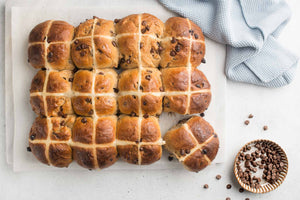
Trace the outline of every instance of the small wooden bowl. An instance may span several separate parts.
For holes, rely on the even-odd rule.
[[[237,155],[235,159],[234,166],[234,172],[235,176],[242,188],[253,193],[266,193],[274,190],[282,184],[287,174],[288,170],[288,160],[286,154],[282,148],[277,144],[276,143],[269,140],[261,139],[259,140],[255,140],[248,143],[241,148]],[[282,159],[283,164],[284,162],[283,171],[280,173],[279,178],[276,182],[272,184],[267,182],[266,183],[261,185],[261,187],[256,189],[256,188],[251,187],[242,182],[239,176],[238,177],[238,172],[236,162],[238,161],[238,157],[243,150],[244,147],[250,145],[254,144],[257,142],[264,142],[270,144],[278,151]]]

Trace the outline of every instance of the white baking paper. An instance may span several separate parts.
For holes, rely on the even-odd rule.
[[[37,70],[31,67],[27,62],[27,41],[30,30],[37,24],[49,19],[60,20],[64,20],[75,26],[81,22],[94,16],[112,20],[116,18],[121,18],[130,14],[147,12],[152,14],[164,21],[175,14],[168,11],[158,4],[145,4],[141,5],[119,6],[114,5],[102,7],[89,7],[79,8],[72,7],[46,8],[12,7],[11,18],[11,43],[12,47],[11,56],[11,66],[6,67],[12,67],[12,71],[13,99],[7,101],[7,106],[13,106],[14,112],[13,120],[14,124],[13,133],[8,127],[7,131],[8,145],[13,139],[13,156],[8,154],[8,160],[13,160],[13,167],[14,171],[44,170],[70,170],[72,169],[85,170],[73,162],[68,169],[60,169],[42,164],[30,153],[26,151],[28,134],[31,126],[36,116],[31,108],[29,100],[29,90],[32,78],[36,74]],[[219,163],[224,161],[225,151],[225,97],[226,79],[223,71],[225,60],[225,52],[221,45],[210,40],[206,39],[206,64],[202,64],[199,69],[203,70],[211,84],[212,95],[212,101],[210,107],[205,113],[205,119],[212,125],[219,136],[220,142],[220,148],[217,157],[213,163]],[[138,170],[143,169],[147,170],[152,169],[158,170],[165,169],[179,169],[186,170],[176,161],[169,162],[167,158],[168,154],[165,150],[161,160],[151,165],[145,166],[139,166],[128,164],[119,160],[117,163],[105,170]],[[179,119],[183,118],[183,116],[177,115],[171,116],[165,113],[160,116],[160,121],[162,136],[171,127],[175,125]]]

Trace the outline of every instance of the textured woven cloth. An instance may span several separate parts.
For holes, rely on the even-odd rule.
[[[206,36],[218,42],[225,44],[227,48],[226,69],[226,75],[231,80],[249,83],[267,87],[280,87],[290,83],[295,75],[297,66],[298,58],[276,41],[277,37],[290,18],[291,12],[287,4],[282,0],[159,0],[163,5],[169,9],[185,17],[188,17],[201,27]]]

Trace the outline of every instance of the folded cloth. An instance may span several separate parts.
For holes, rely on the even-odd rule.
[[[201,27],[206,36],[218,42],[225,44],[227,48],[226,69],[226,75],[231,80],[249,83],[267,87],[280,87],[290,83],[295,75],[297,66],[298,58],[276,41],[277,37],[290,18],[291,12],[284,0],[159,0],[163,5],[169,9],[185,17],[189,18]]]

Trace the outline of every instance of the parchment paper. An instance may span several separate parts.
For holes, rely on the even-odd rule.
[[[121,18],[130,14],[147,12],[159,17],[163,22],[175,14],[166,10],[161,6],[157,4],[152,5],[145,3],[142,5],[118,6],[114,5],[102,7],[74,7],[46,8],[12,7],[11,18],[11,45],[12,49],[11,56],[11,66],[6,67],[12,67],[12,82],[9,82],[10,78],[6,78],[6,82],[13,85],[13,99],[7,101],[6,106],[14,107],[13,126],[11,131],[7,127],[7,146],[13,142],[13,155],[8,150],[8,160],[12,161],[14,171],[45,170],[68,170],[72,169],[85,170],[73,162],[68,169],[61,169],[47,166],[36,160],[32,153],[26,151],[28,135],[31,126],[36,116],[32,110],[29,101],[29,90],[32,78],[36,74],[37,70],[32,68],[27,62],[27,52],[28,36],[31,29],[37,24],[49,19],[64,20],[75,26],[81,22],[94,16],[112,20],[116,18]],[[225,59],[225,53],[221,45],[210,40],[206,39],[206,64],[202,64],[199,68],[204,72],[211,84],[212,96],[212,101],[209,108],[205,113],[205,119],[212,125],[219,136],[220,142],[220,148],[217,157],[213,163],[219,163],[224,161],[225,151],[225,97],[226,79],[223,71]],[[186,170],[176,161],[169,162],[167,158],[168,154],[165,150],[161,160],[151,165],[145,166],[139,166],[128,164],[120,160],[117,163],[105,170],[127,170],[154,169],[158,170],[163,169],[179,169]],[[164,112],[160,117],[160,121],[162,136],[171,127],[175,125],[179,119],[183,118],[183,116],[177,115],[171,116]],[[10,151],[11,146],[8,147]]]

